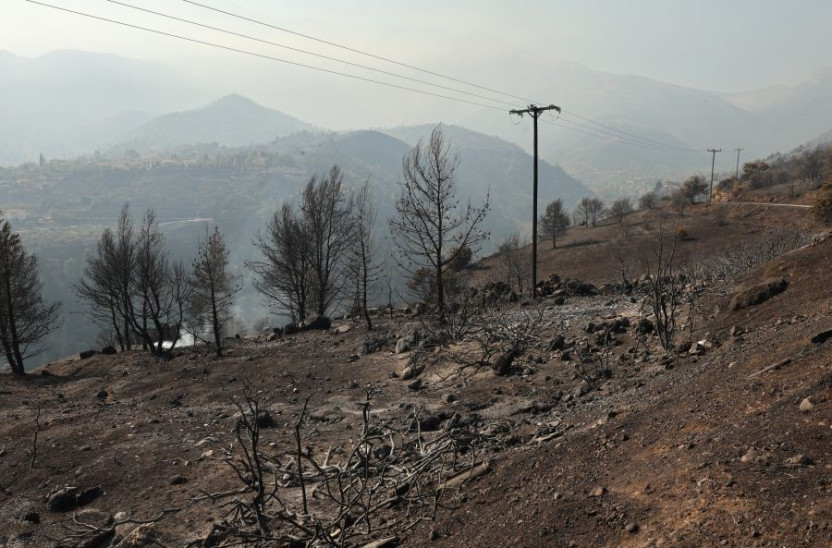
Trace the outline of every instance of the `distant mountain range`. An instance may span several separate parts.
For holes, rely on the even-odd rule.
[[[115,146],[119,148],[127,148],[139,151],[158,150],[185,145],[203,143],[215,143],[227,146],[244,146],[262,143],[300,131],[314,130],[313,126],[275,110],[265,108],[246,98],[239,95],[229,95],[213,102],[199,109],[168,114],[151,120],[132,131]]]
[[[678,179],[711,169],[707,147],[722,148],[725,152],[717,157],[717,171],[732,172],[736,161],[731,149],[744,148],[743,158],[750,159],[792,149],[829,130],[832,123],[832,70],[824,69],[806,81],[793,86],[776,86],[739,93],[712,92],[676,86],[639,76],[611,74],[564,61],[545,61],[511,58],[505,61],[506,80],[523,83],[524,94],[563,106],[562,117],[541,120],[540,157],[560,166],[607,199],[622,194],[638,195],[660,179]],[[299,131],[314,130],[313,126],[287,114],[259,107],[244,97],[232,95],[208,104],[218,93],[160,65],[104,54],[59,50],[31,60],[0,51],[0,165],[36,161],[40,152],[49,157],[68,157],[106,148],[149,150],[200,143],[240,146],[265,142]],[[531,144],[531,124],[526,120],[515,126],[491,110],[458,116],[438,99],[410,107],[424,110],[426,121],[444,111],[443,121],[489,135],[496,135],[529,151]],[[618,130],[672,146],[673,150],[615,136]],[[487,81],[486,67],[464,67],[472,81]],[[384,131],[409,143],[406,129],[392,129]]]

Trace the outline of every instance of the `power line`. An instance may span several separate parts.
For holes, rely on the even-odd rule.
[[[269,45],[343,64],[410,81],[417,83],[471,96],[480,99],[491,101],[510,106],[515,106],[517,102],[511,102],[436,83],[407,76],[322,54],[264,39],[219,27],[209,25],[192,20],[156,11],[116,0],[107,0],[108,2],[128,8],[207,29]]]
[[[434,76],[521,101],[527,104],[536,104],[541,102],[472,82],[444,74],[386,57],[300,32],[281,26],[276,25],[198,2],[194,0],[182,0],[183,2],[238,19],[297,36],[320,43],[413,70]],[[640,141],[644,144],[680,151],[693,151],[698,149],[674,146],[644,137],[595,121],[572,112],[564,110],[562,114],[582,120],[618,134],[615,138]]]
[[[183,2],[232,17],[270,28],[344,50],[420,72],[466,85],[515,99],[525,103],[534,103],[530,99],[504,92],[485,86],[461,79],[449,76],[413,65],[382,56],[327,40],[319,38],[283,27],[275,25],[217,8],[191,0],[182,0]]]
[[[459,98],[400,85],[392,83],[342,72],[284,59],[272,56],[193,38],[100,16],[46,3],[36,0],[24,0],[31,3],[77,15],[130,28],[212,47],[295,66],[375,84],[445,99],[480,107],[487,108],[504,112],[504,109],[497,106]]]

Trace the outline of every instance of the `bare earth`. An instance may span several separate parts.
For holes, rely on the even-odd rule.
[[[390,374],[403,372],[414,351],[393,354],[396,339],[420,327],[412,317],[398,312],[392,320],[377,317],[378,329],[369,335],[362,325],[338,321],[330,331],[308,332],[267,341],[265,335],[234,341],[227,356],[219,359],[199,350],[183,350],[172,359],[160,362],[140,351],[57,362],[20,379],[0,375],[0,546],[81,546],[66,535],[73,513],[47,511],[47,497],[62,486],[101,487],[101,494],[77,511],[99,510],[140,520],[157,517],[163,509],[175,509],[147,528],[146,546],[182,546],[203,539],[225,511],[200,495],[241,486],[223,459],[233,443],[237,410],[233,403],[248,380],[277,424],[261,433],[271,453],[292,451],[293,427],[307,395],[312,394],[304,435],[310,454],[323,455],[334,445],[349,443],[361,426],[361,408],[368,387],[378,389],[370,411],[381,417],[405,416],[414,409],[440,417],[441,428],[421,433],[426,441],[441,434],[451,416],[494,435],[477,460],[489,463],[488,472],[444,496],[436,518],[399,533],[399,546],[475,547],[602,546],[829,546],[832,542],[832,339],[812,343],[813,336],[832,328],[832,239],[829,235],[708,290],[691,340],[706,340],[711,347],[698,354],[663,352],[654,336],[638,346],[634,327],[618,335],[611,378],[583,388],[572,358],[548,347],[558,333],[568,340],[587,338],[586,323],[638,317],[640,296],[568,297],[561,307],[547,301],[539,342],[516,359],[511,375],[495,376],[489,367],[463,369],[450,357],[461,348],[429,350],[421,389]],[[615,267],[606,268],[615,226],[573,230],[564,249],[544,252],[542,273],[556,272],[598,283],[615,280]],[[692,256],[798,215],[789,209],[736,204],[725,227],[716,225],[705,207],[686,218],[691,239],[682,251]],[[728,303],[739,289],[773,277],[783,277],[790,283],[784,292],[759,305],[732,311]],[[137,525],[122,525],[105,545],[117,546]],[[640,212],[630,220],[633,234],[656,219]],[[387,341],[379,352],[361,353],[368,337]],[[475,275],[489,277],[488,260]]]

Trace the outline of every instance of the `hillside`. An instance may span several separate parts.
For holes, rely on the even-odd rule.
[[[225,545],[235,541],[234,500],[251,500],[227,460],[241,454],[234,436],[246,383],[250,383],[262,411],[261,454],[289,516],[300,509],[302,489],[294,463],[297,425],[309,495],[310,523],[324,517],[331,502],[323,478],[351,459],[356,441],[369,432],[396,432],[366,452],[367,471],[387,470],[389,481],[378,488],[379,501],[394,491],[393,503],[373,507],[374,528],[354,527],[352,519],[337,521],[351,533],[351,545],[398,546],[641,546],[662,543],[681,546],[828,545],[832,520],[824,471],[832,465],[828,442],[832,401],[832,298],[831,234],[732,278],[698,288],[695,309],[679,312],[687,326],[680,326],[678,351],[668,353],[636,327],[646,318],[643,293],[583,296],[567,293],[563,305],[546,298],[541,307],[504,304],[494,311],[492,329],[510,329],[516,324],[535,325],[531,340],[503,376],[476,364],[476,344],[422,345],[429,332],[408,308],[378,314],[374,333],[346,319],[327,330],[277,336],[270,333],[232,341],[228,357],[216,358],[196,347],[160,361],[138,351],[56,361],[22,380],[0,375],[0,482],[0,542],[11,547],[67,545],[134,546],[141,543]],[[698,231],[696,237],[712,241],[784,222],[785,214],[742,206],[719,231]],[[732,299],[742,291],[774,277],[788,281],[784,293],[735,310]],[[591,253],[557,265],[557,272],[604,271]],[[290,521],[276,518],[269,529],[308,538]],[[402,488],[404,475],[418,462],[427,472]],[[608,226],[581,235],[590,241],[607,241]],[[77,487],[84,497],[54,498],[66,486]],[[660,210],[630,222],[656,226]],[[700,207],[687,221],[706,223],[710,212]],[[350,515],[362,517],[367,511],[351,505]],[[441,495],[431,519],[432,493]],[[614,344],[599,345],[600,336],[613,337]],[[594,377],[595,362],[607,372]]]
[[[296,132],[312,130],[313,126],[275,110],[263,107],[248,99],[239,95],[229,95],[215,101],[204,107],[194,110],[167,114],[150,121],[134,130],[116,145],[116,150],[132,149],[137,151],[160,150],[187,145],[196,145],[204,143],[215,143],[225,146],[237,147],[264,143]]]

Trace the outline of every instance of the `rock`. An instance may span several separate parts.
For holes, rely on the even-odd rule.
[[[799,454],[786,459],[785,464],[789,466],[807,466],[813,464],[813,460],[804,454]]]
[[[47,509],[51,512],[66,512],[74,509],[79,505],[77,500],[79,488],[75,487],[71,487],[67,486],[58,490],[49,496],[47,503]]]
[[[401,375],[402,380],[410,380],[415,378],[419,376],[423,371],[424,367],[420,365],[411,365],[404,369]]]
[[[272,328],[272,333],[277,337],[281,337],[284,333],[284,329],[280,327],[274,327],[276,328]]]
[[[143,524],[135,528],[128,534],[124,538],[120,543],[116,545],[116,548],[142,548],[155,545],[157,544],[153,536],[153,524]]]
[[[566,341],[564,336],[558,334],[552,341],[549,346],[549,351],[559,351],[563,349]]]
[[[338,335],[345,334],[350,331],[352,330],[353,326],[349,324],[343,324],[334,328],[333,332]]]
[[[688,351],[688,354],[693,355],[702,355],[712,348],[712,344],[703,339],[694,343],[692,343]]]
[[[653,322],[646,318],[641,318],[638,323],[637,330],[638,334],[649,334],[653,333],[655,328]]]
[[[783,278],[772,278],[761,283],[740,290],[732,299],[730,305],[730,310],[737,310],[748,307],[758,305],[785,291],[789,283]]]
[[[745,332],[743,328],[737,325],[733,325],[729,333],[731,337],[736,337],[741,335]]]
[[[420,416],[418,420],[419,424],[420,431],[435,431],[439,429],[442,422],[442,418],[436,415],[426,415],[424,416]]]
[[[803,399],[799,405],[799,410],[802,412],[807,413],[814,409],[815,406],[809,397]]]
[[[639,530],[639,526],[637,523],[631,522],[626,524],[625,529],[626,533],[634,534],[638,532]]]
[[[95,486],[86,489],[81,492],[77,497],[77,506],[84,506],[103,495],[103,490],[101,486]]]
[[[97,392],[96,397],[99,400],[105,401],[108,397],[108,392],[105,390],[101,390]]]
[[[832,329],[823,331],[816,334],[811,338],[811,342],[815,344],[822,344],[828,340],[832,339]]]
[[[100,528],[106,528],[112,526],[114,522],[114,516],[108,512],[95,509],[85,509],[74,513],[77,521]]]
[[[422,388],[423,383],[422,379],[417,379],[407,385],[407,389],[414,391],[418,390]]]
[[[188,480],[184,476],[180,475],[177,474],[170,477],[169,482],[172,485],[181,485],[186,484]]]
[[[88,351],[83,351],[79,353],[79,357],[82,361],[83,360],[87,359],[99,353],[95,350],[86,350]]]
[[[258,412],[257,419],[258,426],[261,428],[271,428],[277,426],[276,422],[268,410],[263,410]]]
[[[400,354],[406,352],[410,349],[408,341],[403,338],[397,340],[394,351],[395,354]]]
[[[584,328],[585,331],[590,334],[596,331],[598,327],[595,323],[591,322],[588,322]]]
[[[561,306],[565,304],[565,300],[563,296],[558,296],[553,299],[553,304],[559,306]]]
[[[103,355],[113,355],[117,353],[117,351],[114,346],[109,345],[111,346],[106,346],[99,351]]]
[[[282,329],[284,334],[286,335],[290,335],[295,334],[299,332],[299,328],[297,324],[290,322],[285,325]]]
[[[492,370],[495,375],[502,376],[508,375],[510,373],[513,361],[516,353],[513,349],[498,356],[492,364]]]
[[[301,331],[316,330],[328,330],[331,326],[331,319],[322,315],[315,315],[306,319],[300,324],[299,328]]]
[[[441,396],[441,400],[446,403],[452,403],[457,400],[456,399],[455,395],[450,393],[446,393]]]
[[[583,379],[580,384],[576,387],[571,396],[576,399],[579,398],[589,392],[590,386],[588,382]]]
[[[40,524],[40,516],[38,512],[34,511],[28,511],[23,515],[22,520],[28,522],[35,524]]]
[[[607,489],[604,487],[600,487],[600,486],[595,488],[591,491],[589,496],[595,498],[601,497],[607,493]]]
[[[266,336],[266,342],[273,342],[277,339],[277,335],[275,333],[271,333]]]
[[[741,457],[740,456],[740,461],[744,463],[752,462],[757,459],[758,455],[755,449],[751,448]]]

